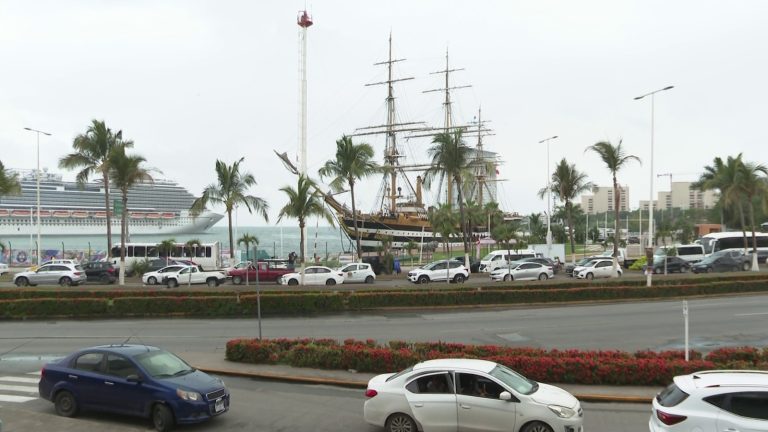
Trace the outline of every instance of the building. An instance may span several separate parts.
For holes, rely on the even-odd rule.
[[[671,191],[659,191],[657,195],[657,200],[653,201],[654,210],[668,210],[673,208],[686,210],[694,208],[699,209],[709,209],[714,207],[717,202],[719,195],[713,191],[701,191],[691,188],[692,182],[671,182]],[[648,211],[648,200],[642,200],[638,203],[642,211]]]
[[[581,206],[584,212],[591,215],[615,210],[614,203],[614,191],[613,187],[606,187],[598,186],[592,189],[593,195],[581,195]],[[620,187],[620,192],[619,211],[629,211],[628,200],[629,202],[629,187]]]

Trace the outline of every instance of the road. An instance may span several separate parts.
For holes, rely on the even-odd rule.
[[[192,432],[215,430],[224,432],[255,431],[310,431],[325,432],[348,431],[375,432],[381,430],[365,423],[362,417],[362,408],[365,400],[362,390],[314,385],[292,384],[228,377],[224,377],[232,396],[232,404],[229,412],[206,423],[177,429]],[[110,430],[115,432],[148,431],[150,422],[140,419],[93,413],[84,413],[73,421],[55,416],[51,402],[35,399],[5,409],[8,416],[4,416],[4,407],[0,406],[0,416],[5,424],[4,432],[21,431],[22,422],[32,422],[48,430],[91,432]],[[645,429],[650,411],[649,406],[637,404],[585,404],[585,430],[592,432],[633,432]]]

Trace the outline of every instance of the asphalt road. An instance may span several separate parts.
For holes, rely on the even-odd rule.
[[[348,431],[375,432],[381,430],[364,422],[362,415],[362,407],[365,399],[361,390],[325,386],[283,383],[240,378],[224,377],[232,396],[232,404],[229,412],[206,423],[178,428],[178,430],[191,432],[215,430],[220,431],[309,431],[326,432]],[[107,430],[118,432],[145,431],[149,430],[148,420],[85,412],[73,421],[55,416],[52,403],[38,399],[13,406],[13,410],[0,406],[0,418],[5,423],[3,432],[23,431],[22,427],[33,424],[41,430],[92,432]],[[585,417],[585,430],[592,432],[633,432],[645,429],[651,407],[637,404],[591,404],[584,405]]]

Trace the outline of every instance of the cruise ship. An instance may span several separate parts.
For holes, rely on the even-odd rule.
[[[206,231],[223,218],[222,214],[206,211],[194,217],[189,211],[196,197],[173,181],[156,179],[153,183],[138,184],[128,191],[128,220],[129,232],[133,235],[198,234]],[[106,235],[106,217],[103,182],[87,183],[81,186],[73,181],[63,181],[61,175],[42,170],[40,177],[40,230],[42,235]],[[0,197],[0,236],[26,235],[37,231],[37,184],[34,171],[17,171],[21,188],[21,195]],[[121,217],[113,215],[111,220],[113,233],[120,233]],[[120,190],[110,187],[110,200],[121,200]]]

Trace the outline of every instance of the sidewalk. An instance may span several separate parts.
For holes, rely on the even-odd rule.
[[[267,365],[233,362],[226,360],[223,353],[211,353],[185,352],[179,354],[191,365],[206,372],[214,374],[312,384],[323,384],[365,389],[368,381],[376,374],[351,371],[300,368],[282,365]],[[653,398],[663,387],[643,386],[611,386],[593,385],[555,384],[571,393],[583,402],[650,403]]]

